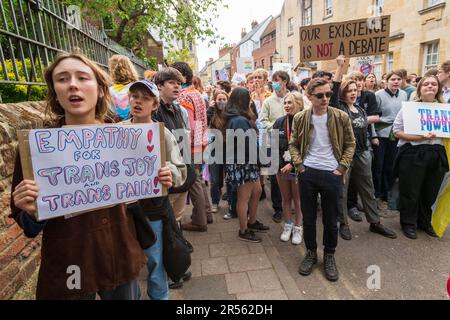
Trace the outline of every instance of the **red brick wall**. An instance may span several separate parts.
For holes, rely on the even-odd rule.
[[[270,57],[274,55],[273,54],[276,48],[276,40],[274,39],[267,44],[253,51],[252,55],[257,67],[258,68],[262,67],[262,61],[264,58],[264,69],[270,71]]]
[[[8,218],[10,211],[10,192],[11,180],[14,168],[14,164],[17,144],[17,139],[16,130],[31,128],[42,126],[42,117],[44,109],[42,102],[24,102],[26,103],[6,104],[0,104],[0,300],[11,298],[18,290],[31,276],[39,265],[40,257],[40,237],[33,239],[29,239],[24,236],[21,228],[17,225],[13,219]]]
[[[225,55],[234,49],[232,48],[234,47],[223,47],[225,48],[221,48],[219,51],[219,58],[223,57]]]

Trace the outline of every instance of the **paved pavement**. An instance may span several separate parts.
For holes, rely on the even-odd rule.
[[[420,231],[418,240],[408,240],[401,232],[398,217],[383,220],[384,224],[397,232],[399,239],[392,240],[370,232],[368,222],[351,222],[353,237],[352,241],[339,240],[336,256],[337,265],[340,273],[340,280],[335,283],[328,282],[323,274],[322,251],[319,249],[319,262],[311,275],[307,277],[300,276],[297,271],[299,263],[305,252],[304,242],[299,246],[280,242],[279,237],[283,225],[274,223],[271,219],[272,210],[270,199],[259,202],[258,219],[271,227],[271,231],[262,235],[263,243],[256,244],[239,241],[237,236],[238,224],[237,218],[226,222],[222,217],[226,210],[226,202],[222,202],[220,212],[214,215],[214,224],[208,226],[208,232],[204,233],[185,232],[186,237],[194,246],[194,252],[192,256],[192,279],[184,283],[183,288],[169,291],[171,299],[180,300],[249,300],[264,300],[341,299],[448,299],[446,285],[450,272],[450,231],[441,239],[432,238]],[[367,283],[370,276],[374,274],[370,266],[378,266],[380,271],[380,289],[369,289]],[[318,244],[323,237],[320,215],[318,221]],[[142,291],[145,296],[145,270],[141,277]],[[184,219],[189,220],[190,211],[188,208]],[[377,285],[375,281],[368,282]]]
[[[255,244],[239,241],[237,236],[238,228],[238,219],[226,221],[221,218],[226,211],[226,203],[222,201],[220,212],[214,215],[214,224],[208,226],[208,233],[199,233],[185,232],[186,236],[194,246],[194,252],[192,256],[192,279],[184,283],[183,288],[170,291],[170,298],[176,300],[258,300],[345,299],[448,299],[446,285],[450,272],[450,229],[442,239],[431,238],[421,231],[417,240],[409,240],[401,234],[398,218],[383,219],[384,224],[397,232],[399,239],[393,240],[369,232],[367,222],[350,222],[354,240],[345,241],[340,238],[335,259],[341,276],[337,283],[331,283],[326,280],[323,273],[322,253],[319,249],[319,263],[309,277],[300,276],[297,271],[299,263],[305,252],[304,242],[299,246],[280,242],[279,237],[283,225],[274,223],[271,219],[271,199],[259,202],[258,219],[271,227],[271,231],[263,235],[263,243]],[[37,271],[27,284],[16,294],[15,299],[33,299],[37,275]],[[380,267],[380,290],[368,290],[367,282],[372,273],[367,273],[369,267],[374,265]],[[146,298],[146,267],[140,277],[140,281],[143,297]],[[322,238],[322,228],[319,214],[318,223],[318,239]],[[188,207],[184,218],[188,220],[191,211]]]

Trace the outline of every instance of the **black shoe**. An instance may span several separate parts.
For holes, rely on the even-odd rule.
[[[208,215],[207,218],[207,224],[212,224],[213,223],[213,219],[212,215]]]
[[[266,226],[257,220],[255,220],[257,221],[253,224],[248,223],[247,226],[251,231],[258,232],[265,232],[271,229],[267,226]]]
[[[170,279],[169,278],[169,282],[168,286],[170,290],[171,289],[174,290],[179,289],[183,287],[183,280],[180,280],[176,282],[174,282]]]
[[[417,239],[417,235],[416,230],[412,227],[402,227],[403,234],[408,238],[411,239]]]
[[[335,261],[334,254],[325,253],[324,256],[324,267],[325,275],[328,280],[333,282],[338,280],[339,276],[339,275]]]
[[[227,201],[228,200],[228,196],[226,191],[222,196],[222,200]]]
[[[172,281],[169,277],[169,282],[168,287],[173,290],[182,288],[183,287],[183,283],[191,279],[192,275],[191,271],[187,271],[179,281],[176,282]]]
[[[278,211],[274,213],[272,219],[275,223],[281,223],[282,219],[282,212],[280,211]]]
[[[256,236],[254,232],[250,230],[247,229],[244,233],[241,233],[241,231],[239,231],[239,240],[249,242],[258,243],[262,241],[258,236]]]
[[[344,224],[340,224],[339,229],[339,233],[342,239],[347,240],[349,240],[348,241],[352,239],[352,235],[349,226]]]
[[[422,230],[430,236],[433,237],[438,237],[438,236],[435,232],[432,226],[427,227],[429,228],[423,228]]]
[[[376,223],[378,224],[370,224],[370,226],[369,230],[372,232],[377,233],[388,238],[394,239],[398,238],[397,237],[396,233],[386,227],[380,223]]]
[[[362,215],[361,217],[361,212],[356,208],[352,208],[348,210],[348,215],[353,221],[360,222],[363,220]]]
[[[192,276],[192,272],[191,271],[187,271],[183,276],[182,278],[183,282],[189,281],[190,280]]]
[[[263,187],[262,192],[260,196],[260,200],[259,198],[260,201],[266,199],[266,195],[265,190]]]
[[[318,261],[317,252],[315,251],[308,250],[303,260],[300,264],[299,269],[298,271],[300,275],[306,276],[310,275],[313,269],[313,267]]]

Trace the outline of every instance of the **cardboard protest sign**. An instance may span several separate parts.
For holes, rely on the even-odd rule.
[[[374,72],[375,65],[374,64],[375,60],[375,56],[363,56],[355,58],[354,66],[353,67],[353,72],[360,72],[365,76],[366,76],[371,73]]]
[[[362,19],[343,22],[338,22],[319,25],[300,27],[300,62],[331,60],[341,55],[348,57],[375,55],[383,54],[389,51],[390,15],[372,18]]]
[[[158,171],[165,163],[164,125],[159,123],[124,126],[122,125],[88,126],[30,130],[20,132],[19,139],[24,178],[35,180],[39,188],[37,203],[38,212],[36,217],[39,221],[82,212],[86,212],[113,205],[145,198],[159,197],[167,194],[167,190],[163,188],[158,178]]]
[[[444,138],[450,138],[450,104],[434,103],[403,102],[403,108],[404,130],[406,134],[424,135],[430,133],[436,134],[437,137]]]

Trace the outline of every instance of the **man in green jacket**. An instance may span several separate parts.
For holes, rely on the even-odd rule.
[[[299,268],[299,273],[306,276],[312,272],[313,266],[317,261],[316,223],[317,215],[317,199],[320,192],[324,227],[324,268],[326,277],[330,281],[338,281],[338,272],[334,257],[335,250],[337,245],[338,233],[337,221],[339,204],[342,191],[342,180],[346,171],[351,165],[356,145],[351,123],[349,116],[344,112],[329,106],[332,90],[328,81],[321,79],[313,79],[307,87],[307,96],[312,103],[312,108],[295,115],[289,149],[291,157],[299,177],[302,210],[304,218],[304,236],[307,253]]]

